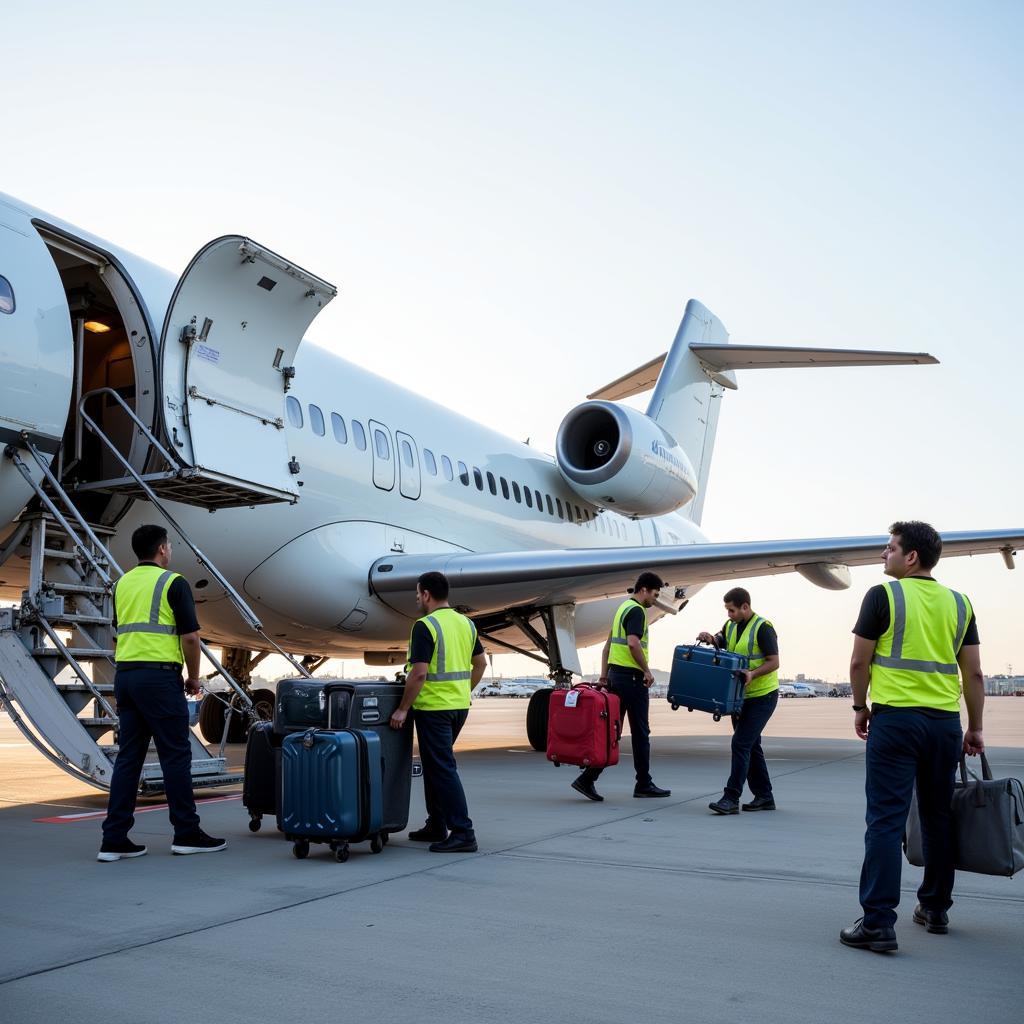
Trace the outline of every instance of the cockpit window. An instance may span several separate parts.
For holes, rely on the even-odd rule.
[[[8,280],[0,274],[0,313],[11,314],[15,311],[15,299],[13,289]]]

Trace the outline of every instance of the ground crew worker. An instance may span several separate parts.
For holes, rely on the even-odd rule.
[[[749,786],[754,799],[742,806],[745,812],[776,810],[771,781],[761,743],[761,735],[777,706],[779,685],[778,678],[779,658],[777,634],[772,623],[752,611],[750,592],[737,586],[726,593],[723,599],[728,620],[716,636],[702,631],[697,639],[749,657],[749,667],[745,674],[744,702],[740,713],[731,716],[733,729],[731,770],[722,798],[709,804],[709,808],[719,815],[738,814],[745,781]]]
[[[648,662],[648,630],[647,611],[657,600],[663,582],[654,572],[642,572],[638,578],[630,597],[619,606],[613,618],[611,630],[602,653],[602,667],[598,685],[609,689],[619,697],[623,716],[628,716],[636,780],[633,795],[638,798],[661,798],[670,796],[671,791],[654,785],[650,770],[649,690],[654,681]],[[571,783],[573,789],[593,801],[602,801],[603,797],[596,791],[594,784],[603,769],[588,767]]]
[[[449,582],[441,572],[426,572],[417,581],[416,602],[423,616],[415,622],[411,631],[406,681],[402,700],[390,720],[392,728],[401,729],[412,709],[422,767],[427,818],[423,828],[408,833],[411,840],[430,843],[430,852],[477,852],[478,845],[454,754],[454,744],[467,719],[471,693],[482,677],[487,663],[474,623],[448,605]]]
[[[982,726],[984,687],[977,623],[969,598],[938,583],[931,574],[942,553],[941,536],[927,522],[894,522],[883,555],[884,571],[893,581],[873,587],[865,596],[856,625],[850,670],[856,735],[866,741],[866,818],[865,851],[859,894],[864,916],[840,933],[841,943],[878,952],[898,949],[894,927],[900,896],[902,840],[915,782],[922,831],[925,868],[912,919],[931,933],[947,934],[955,867],[950,808],[954,789],[954,773],[961,754],[980,754],[984,749]],[[959,679],[963,679],[963,692],[968,714],[968,731],[961,733]]]
[[[99,862],[144,856],[148,848],[130,841],[140,777],[151,738],[155,743],[163,775],[169,816],[174,832],[171,849],[176,855],[223,851],[226,840],[209,836],[201,830],[192,789],[189,725],[185,691],[196,695],[200,691],[199,670],[200,647],[199,628],[190,587],[184,578],[168,569],[172,547],[165,528],[155,525],[142,525],[133,532],[131,544],[140,563],[116,582],[114,592],[116,667],[114,687],[118,719],[118,753],[114,763]],[[183,661],[187,669],[187,681],[182,678]]]

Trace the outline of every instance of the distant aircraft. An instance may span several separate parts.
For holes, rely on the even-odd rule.
[[[691,299],[669,352],[596,391],[564,416],[553,457],[460,416],[456,402],[436,403],[301,339],[337,289],[312,273],[242,236],[221,237],[202,247],[180,278],[47,213],[0,195],[0,563],[0,596],[24,603],[14,614],[0,612],[0,698],[36,724],[48,757],[103,786],[117,745],[98,743],[117,721],[95,679],[110,677],[109,578],[117,573],[95,566],[45,511],[66,497],[123,568],[133,564],[128,542],[134,527],[167,513],[199,555],[195,560],[180,550],[174,565],[195,588],[205,639],[226,646],[226,665],[244,685],[256,661],[276,645],[306,656],[306,667],[330,657],[363,658],[370,666],[403,664],[418,574],[435,568],[449,575],[453,602],[473,618],[488,651],[516,650],[543,661],[557,684],[582,671],[576,649],[605,639],[612,610],[641,569],[652,569],[670,581],[654,614],[677,613],[706,583],[795,571],[825,590],[849,587],[849,566],[875,563],[887,538],[876,536],[710,544],[700,527],[721,401],[739,369],[935,363],[929,354],[732,345],[720,320]],[[945,533],[945,554],[1011,553],[1024,542],[1024,529]],[[543,746],[547,690],[530,699],[530,741]],[[653,388],[646,414],[616,403]],[[71,664],[77,683],[52,683]],[[78,671],[57,643],[81,664],[89,659],[93,672]]]

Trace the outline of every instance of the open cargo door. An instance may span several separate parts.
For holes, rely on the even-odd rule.
[[[314,318],[337,293],[335,287],[246,238],[228,235],[208,243],[194,258],[177,285],[168,308],[161,337],[161,381],[164,424],[169,449],[187,471],[176,483],[181,499],[214,507],[298,500],[285,433],[284,399],[293,375],[294,358],[302,338]],[[173,497],[173,488],[165,484],[160,491]]]

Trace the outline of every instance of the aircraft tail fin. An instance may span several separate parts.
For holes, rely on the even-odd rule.
[[[723,390],[738,388],[733,370],[780,368],[926,364],[939,362],[929,354],[885,351],[800,348],[787,346],[733,345],[722,322],[696,299],[690,299],[670,350],[593,393],[588,398],[615,401],[654,389],[646,413],[673,436],[691,460],[698,477],[698,494],[687,510],[693,522],[700,523],[713,451]]]

